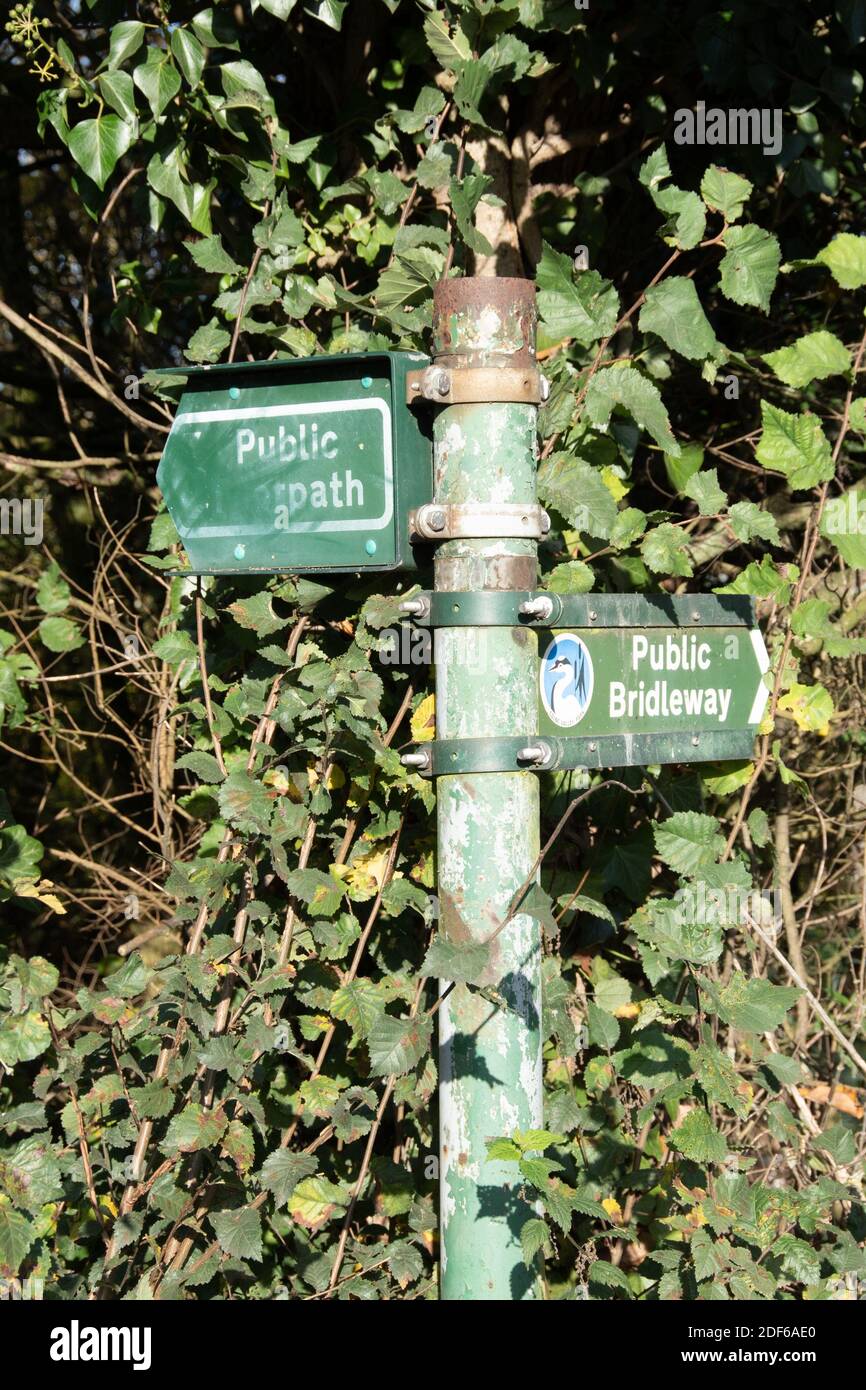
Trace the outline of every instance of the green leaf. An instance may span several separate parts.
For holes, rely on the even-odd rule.
[[[498,1137],[487,1141],[487,1159],[491,1161],[518,1161],[521,1156],[521,1151],[517,1144],[510,1139],[503,1137]]]
[[[775,985],[764,979],[754,978],[748,979],[741,973],[736,973],[728,985],[717,992],[707,981],[701,981],[702,987],[709,994],[720,1017],[733,1028],[746,1033],[761,1033],[770,1032],[779,1027],[788,1011],[800,996],[800,992],[797,988]]]
[[[107,66],[109,70],[115,69],[132,54],[137,51],[144,39],[145,31],[145,25],[137,20],[119,22],[112,27]]]
[[[654,826],[655,844],[659,857],[678,873],[693,874],[718,860],[724,849],[725,843],[724,838],[719,832],[717,819],[697,812],[683,810]]]
[[[472,49],[458,22],[451,29],[444,14],[437,11],[428,15],[424,21],[424,33],[431,52],[444,69],[459,72],[472,55]]]
[[[176,760],[175,767],[192,771],[196,777],[207,784],[212,785],[222,781],[225,775],[216,759],[212,754],[197,750],[184,755]]]
[[[741,215],[744,204],[751,194],[753,186],[747,179],[722,167],[711,165],[706,171],[701,181],[700,192],[706,204],[711,210],[721,213],[726,222],[736,222]]]
[[[263,834],[269,831],[273,804],[267,789],[261,782],[242,769],[236,769],[230,773],[220,788],[219,799],[221,814],[243,834]]]
[[[297,0],[257,0],[257,5],[282,21],[287,20],[292,11],[295,7]]]
[[[553,1145],[559,1145],[565,1143],[565,1136],[561,1134],[544,1129],[533,1129],[525,1131],[515,1130],[512,1136],[513,1141],[523,1153],[532,1152],[542,1152],[547,1148]]]
[[[833,375],[848,373],[851,368],[851,357],[843,343],[831,332],[820,330],[800,337],[791,345],[765,355],[763,359],[778,378],[791,387],[800,388],[807,386],[814,380],[821,380]]]
[[[857,289],[866,285],[866,236],[844,232],[837,235],[828,245],[818,252],[816,260],[827,267],[840,287],[844,289]]]
[[[671,485],[679,495],[685,495],[685,486],[691,476],[700,470],[704,456],[704,450],[701,445],[693,443],[681,445],[680,453],[676,456],[665,453],[664,458],[666,472]]]
[[[205,362],[212,363],[217,361],[231,341],[231,336],[214,318],[209,323],[199,328],[193,335],[184,353],[188,360],[198,363]]]
[[[51,651],[57,653],[63,653],[73,651],[84,645],[85,640],[78,628],[72,621],[63,617],[56,616],[44,618],[40,623],[38,630],[40,638],[46,647]]]
[[[132,143],[134,132],[132,125],[118,116],[111,114],[80,121],[70,132],[68,142],[69,149],[77,163],[99,188],[103,188],[119,160]]]
[[[590,1001],[587,1006],[587,1017],[589,1037],[589,1041],[592,1046],[597,1046],[609,1051],[615,1047],[620,1037],[620,1025],[614,1016]]]
[[[50,614],[60,614],[68,607],[71,597],[71,592],[69,586],[61,574],[58,565],[52,562],[47,569],[42,572],[36,590],[36,602],[43,612]]]
[[[149,47],[147,53],[146,61],[135,68],[133,72],[133,82],[143,93],[148,101],[155,119],[159,120],[170,101],[177,95],[181,87],[181,78],[168,53],[155,47]]]
[[[694,1163],[704,1164],[723,1160],[727,1153],[727,1144],[723,1135],[715,1128],[709,1115],[702,1109],[693,1109],[679,1126],[673,1130],[669,1136],[669,1144]]]
[[[554,452],[540,464],[538,475],[538,492],[544,505],[560,513],[573,528],[602,539],[607,539],[617,517],[616,503],[599,470],[580,458],[565,452]]]
[[[806,490],[833,477],[834,467],[830,445],[824,433],[819,419],[811,413],[792,414],[762,400],[761,405],[763,430],[756,451],[756,458],[763,465],[783,473],[794,490]]]
[[[567,593],[574,594],[588,593],[593,587],[595,577],[591,568],[582,561],[573,560],[557,565],[545,577],[544,583],[546,591],[563,594]],[[619,514],[616,519],[615,528],[623,514]]]
[[[632,993],[630,984],[612,968],[601,956],[595,958],[592,971],[595,1003],[602,1009],[612,1013],[631,1002]]]
[[[566,254],[556,251],[545,241],[536,273],[539,313],[551,340],[572,339],[586,347],[613,333],[619,315],[619,302],[616,290],[595,271],[584,271],[575,275],[572,261]]]
[[[176,28],[171,35],[171,51],[191,89],[197,86],[205,66],[206,54],[200,42],[188,29]]]
[[[101,74],[98,80],[99,90],[107,103],[135,133],[138,120],[134,84],[130,75],[123,70]]]
[[[830,540],[846,563],[853,568],[866,568],[866,488],[856,487],[828,500],[823,511],[820,526],[821,535]]]
[[[491,948],[484,942],[453,942],[439,935],[431,943],[421,967],[421,973],[430,977],[478,984],[484,983],[491,964]]]
[[[696,473],[685,482],[684,493],[696,501],[702,516],[714,516],[724,509],[728,501],[727,495],[719,487],[717,469],[711,469]]]
[[[221,1248],[229,1256],[244,1260],[261,1260],[263,1255],[261,1218],[258,1211],[247,1206],[236,1209],[211,1213],[209,1219]]]
[[[743,501],[730,506],[727,518],[737,538],[744,542],[757,538],[767,541],[775,545],[780,544],[780,535],[777,523],[771,513],[761,509],[755,502]]]
[[[534,1264],[539,1251],[543,1251],[547,1254],[551,1253],[548,1228],[546,1222],[537,1216],[525,1221],[521,1228],[520,1237],[524,1263],[528,1268]]]
[[[609,367],[597,373],[590,381],[585,402],[586,415],[599,428],[607,428],[613,409],[620,407],[630,414],[638,426],[649,434],[661,448],[677,457],[681,449],[671,432],[668,416],[658,388],[633,367]]]
[[[493,249],[485,236],[478,231],[474,224],[475,210],[482,196],[493,185],[493,178],[485,174],[477,173],[464,176],[462,179],[453,179],[450,184],[449,195],[458,231],[462,239],[473,251],[485,255],[491,254]]]
[[[693,249],[702,239],[706,226],[706,211],[700,198],[693,192],[682,190],[672,184],[662,187],[672,177],[665,148],[661,145],[646,160],[639,173],[640,182],[647,188],[657,208],[669,215],[669,220],[663,230],[680,250]]]
[[[213,1147],[221,1138],[226,1128],[227,1118],[223,1109],[207,1110],[199,1103],[190,1103],[171,1120],[161,1147],[164,1153],[171,1155],[177,1151],[188,1153]]]
[[[243,274],[243,267],[233,260],[224,249],[219,235],[212,235],[195,241],[189,240],[184,243],[195,263],[203,270],[219,274]]]
[[[415,1067],[429,1049],[432,1021],[427,1017],[399,1019],[383,1013],[372,1027],[367,1041],[370,1057],[370,1073],[375,1076],[401,1075]]]
[[[254,595],[237,600],[228,606],[228,610],[239,626],[254,631],[258,637],[262,638],[270,635],[286,626],[289,620],[276,615],[273,608],[273,595],[266,589]]]
[[[639,328],[645,332],[653,332],[670,347],[688,359],[697,360],[709,357],[720,360],[726,353],[715,335],[702,307],[693,280],[685,277],[671,277],[648,289],[639,320]]]
[[[17,1276],[19,1270],[37,1236],[37,1227],[22,1214],[5,1202],[0,1207],[0,1275],[7,1278]]]
[[[663,523],[646,533],[641,544],[641,555],[649,569],[657,573],[690,577],[693,573],[693,567],[687,549],[687,537],[682,529],[670,523]]]
[[[726,253],[720,265],[720,283],[722,291],[735,304],[753,306],[768,312],[772,292],[776,281],[781,257],[777,237],[754,225],[729,227],[722,238]]]
[[[267,1157],[262,1167],[260,1175],[261,1185],[273,1193],[277,1207],[285,1206],[298,1183],[310,1176],[316,1171],[317,1161],[314,1155],[293,1153],[286,1149],[280,1148]]]
[[[384,1012],[384,1005],[381,991],[376,983],[367,979],[356,979],[348,981],[333,994],[329,1007],[329,1011],[333,1017],[346,1021],[356,1036],[360,1038],[366,1038],[374,1023]]]
[[[782,1269],[797,1281],[807,1284],[818,1283],[821,1271],[821,1254],[805,1241],[790,1234],[786,1234],[779,1237],[772,1246],[771,1255],[781,1259]]]

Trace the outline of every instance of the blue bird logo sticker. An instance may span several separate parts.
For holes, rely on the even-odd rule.
[[[571,727],[582,721],[591,701],[594,683],[593,663],[588,649],[582,639],[572,633],[561,633],[551,642],[543,656],[540,669],[540,693],[544,708],[552,721],[562,727]]]

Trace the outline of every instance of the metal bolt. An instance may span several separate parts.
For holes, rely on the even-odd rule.
[[[588,615],[590,621],[596,621],[597,617],[597,611],[591,609]]]
[[[446,516],[444,511],[440,510],[432,510],[427,517],[427,524],[432,531],[437,532],[441,532],[445,530],[446,526]]]
[[[540,378],[540,396],[542,403],[547,402],[550,396],[551,389],[549,381],[542,375]]]
[[[595,753],[597,750],[597,745],[595,742],[591,742],[588,746],[589,751]]]
[[[547,755],[547,750],[545,745],[529,745],[522,748],[517,751],[516,758],[517,762],[521,764],[537,765],[545,762]]]
[[[525,601],[519,605],[519,615],[525,617],[540,620],[549,619],[553,611],[553,602],[549,597],[542,595],[533,599]]]
[[[450,378],[447,372],[443,371],[439,371],[435,377],[435,389],[440,396],[447,396],[451,388]]]
[[[399,611],[409,616],[426,616],[430,609],[429,599],[419,596],[406,600],[399,605]]]
[[[401,756],[401,763],[408,768],[417,768],[420,770],[428,768],[430,763],[430,756],[428,752],[424,751],[419,751],[405,754]]]
[[[696,623],[700,622],[700,613],[694,610],[691,615],[692,621]]]
[[[542,509],[541,514],[541,526],[542,534],[546,535],[551,530],[551,520],[549,515],[546,511]]]
[[[696,736],[694,736],[691,741],[693,746],[697,747],[699,744],[699,738]]]

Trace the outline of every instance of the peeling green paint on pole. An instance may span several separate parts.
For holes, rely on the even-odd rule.
[[[513,1165],[487,1159],[487,1140],[513,1131],[541,1127],[542,1117],[540,926],[536,920],[521,913],[495,938],[488,982],[508,1003],[507,1009],[460,983],[451,990],[440,1011],[440,1142],[441,1298],[449,1300],[513,1300],[538,1296],[536,1272],[523,1264],[519,1229],[534,1211],[520,1196]],[[539,851],[539,784],[531,771],[443,776],[437,780],[438,884],[442,932],[453,941],[487,941],[505,917],[514,894],[531,872]],[[516,627],[438,627],[435,637],[438,739],[467,738],[534,730],[537,717],[537,635]],[[523,403],[449,405],[438,412],[434,426],[434,500],[443,503],[534,503],[536,495],[536,407]],[[461,279],[440,283],[433,303],[436,362],[452,367],[535,366],[535,287],[524,279]],[[443,542],[436,557],[435,580],[437,591],[532,588],[536,578],[536,542],[524,539],[461,540]]]

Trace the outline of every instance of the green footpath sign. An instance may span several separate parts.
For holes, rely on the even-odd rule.
[[[415,560],[408,538],[408,510],[431,500],[431,445],[406,402],[406,372],[427,360],[413,353],[378,353],[177,370],[185,385],[157,476],[194,573],[348,571],[414,568]]]

